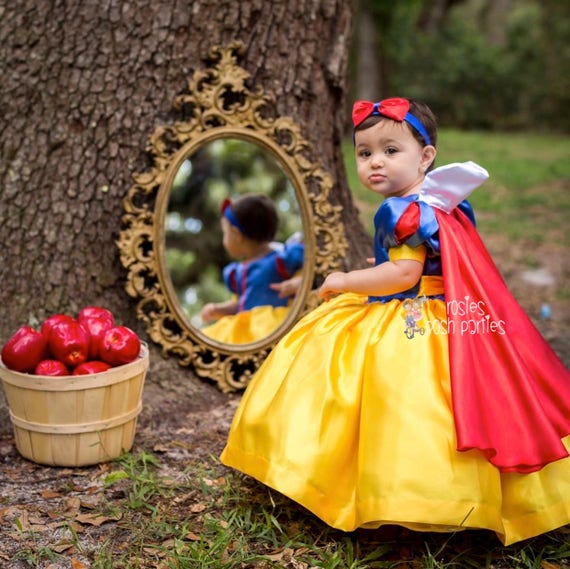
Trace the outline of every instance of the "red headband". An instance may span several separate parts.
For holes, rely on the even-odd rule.
[[[398,122],[406,121],[411,126],[421,135],[427,145],[431,144],[431,140],[425,128],[419,119],[409,112],[410,104],[408,99],[402,98],[390,98],[376,103],[368,101],[356,101],[353,106],[352,115],[353,127],[355,128],[361,124],[364,120],[370,116],[384,116]]]

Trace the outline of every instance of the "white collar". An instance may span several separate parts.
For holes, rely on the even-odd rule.
[[[489,178],[487,170],[473,162],[469,161],[462,163],[453,163],[439,167],[427,173],[419,192],[419,199],[425,203],[449,213],[462,201],[469,196],[472,192]]]

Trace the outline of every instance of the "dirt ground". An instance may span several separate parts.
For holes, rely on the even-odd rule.
[[[175,377],[168,377],[157,352],[152,351],[153,365],[147,377],[143,401],[144,407],[140,417],[133,451],[169,448],[169,467],[182,471],[189,462],[217,455],[222,450],[232,417],[241,394],[223,394],[214,386],[194,378],[188,370],[181,368]],[[0,396],[0,567],[14,569],[30,567],[24,563],[11,560],[19,547],[15,529],[16,519],[37,527],[45,526],[55,508],[53,488],[73,487],[75,495],[85,502],[89,501],[93,486],[92,481],[101,472],[97,466],[83,469],[53,468],[37,465],[22,458],[15,449],[11,426],[3,392]],[[568,336],[570,313],[570,302],[567,287],[565,294],[560,292],[568,285],[568,268],[563,266],[564,250],[553,244],[543,246],[543,250],[535,251],[535,256],[550,263],[536,267],[531,272],[525,272],[524,251],[513,251],[509,243],[499,237],[486,243],[495,259],[501,259],[500,266],[510,288],[543,335],[558,353],[568,367],[570,363],[570,344]],[[70,566],[53,564],[52,569]],[[89,539],[96,539],[96,533],[91,533]]]

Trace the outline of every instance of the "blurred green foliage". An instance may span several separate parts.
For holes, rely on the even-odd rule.
[[[374,0],[360,5],[360,9],[369,12],[376,22],[379,72],[383,76],[381,98],[396,95],[417,98],[428,103],[436,114],[441,125],[461,128],[492,129],[552,130],[566,133],[570,132],[570,19],[570,2],[563,0],[523,0],[495,2],[491,0],[458,0],[443,2],[430,2],[426,0]]]

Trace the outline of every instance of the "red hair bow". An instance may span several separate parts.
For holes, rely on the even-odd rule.
[[[222,203],[220,208],[220,212],[223,214],[225,213],[226,209],[230,207],[231,205],[231,201],[229,198],[225,198]]]
[[[402,98],[389,98],[377,103],[366,101],[356,101],[353,106],[352,115],[353,126],[356,127],[360,124],[367,118],[372,115],[382,115],[399,122],[404,121],[409,110],[410,106],[408,99]]]

